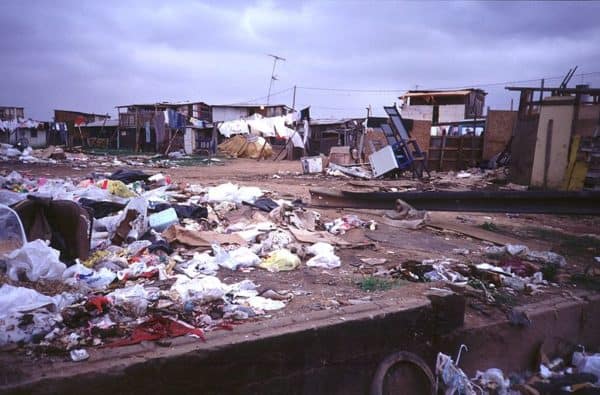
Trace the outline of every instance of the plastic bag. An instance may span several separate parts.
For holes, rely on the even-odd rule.
[[[589,373],[594,374],[597,378],[596,384],[600,384],[600,353],[589,355],[587,355],[583,352],[574,352],[572,358],[572,363],[577,369],[578,373]]]
[[[37,281],[41,279],[54,280],[60,279],[67,266],[59,260],[60,252],[48,246],[46,242],[39,239],[28,243],[6,255],[7,263],[6,261],[8,276],[14,281],[19,281],[19,274],[24,273],[30,281]]]
[[[277,310],[281,309],[285,307],[285,303],[281,301],[275,300],[270,299],[259,296],[254,296],[249,298],[245,299],[243,303],[254,309],[268,311]]]
[[[299,257],[287,249],[279,249],[270,253],[269,256],[258,266],[271,272],[288,271],[294,270],[299,266],[301,262]]]
[[[218,245],[216,244],[212,246],[215,256],[215,261],[219,266],[227,268],[231,270],[236,270],[241,267],[249,267],[258,265],[260,262],[260,258],[247,247],[241,247],[231,251],[227,251],[223,249]]]
[[[208,188],[207,198],[208,202],[225,202],[223,201],[238,203],[244,201],[252,203],[259,197],[263,195],[262,191],[256,187],[238,187],[238,185],[230,183],[226,183],[215,187]]]
[[[60,305],[60,299],[54,298],[40,293],[34,290],[29,288],[13,286],[9,284],[5,284],[0,287],[0,316],[2,316],[14,312],[21,312],[32,311],[43,307],[52,312],[58,312]]]
[[[22,247],[26,243],[27,239],[20,219],[17,213],[6,205],[0,204],[0,255],[6,253],[13,251],[18,248]]]
[[[137,317],[145,315],[148,304],[148,293],[141,284],[135,284],[135,285],[125,288],[118,289],[107,295],[112,304],[118,306]]]
[[[196,301],[202,303],[220,299],[228,292],[229,288],[227,285],[222,283],[217,277],[211,276],[202,277],[202,278],[189,279],[183,276],[179,276],[177,280],[170,289],[175,292],[176,292],[184,303],[188,301]]]
[[[507,395],[510,384],[510,380],[504,377],[502,370],[495,368],[491,368],[483,372],[477,370],[475,380],[478,380],[482,387],[492,390],[494,394],[495,393],[499,395]]]
[[[200,275],[215,275],[219,268],[219,265],[215,262],[215,258],[211,256],[207,253],[194,253],[192,259],[185,264],[187,265],[183,271],[186,275],[192,278],[198,277]]]
[[[123,182],[116,180],[103,180],[98,183],[98,186],[106,190],[111,194],[124,198],[129,198],[137,195],[127,187]]]
[[[74,295],[64,293],[53,297],[44,295],[32,289],[5,284],[0,287],[0,346],[11,343],[24,342],[29,342],[35,337],[43,336],[52,330],[56,325],[62,321],[59,311],[67,305],[73,303],[75,299]],[[25,322],[21,319],[24,313],[30,314],[31,318]]]
[[[93,289],[101,289],[106,287],[116,279],[116,274],[106,268],[102,268],[98,271],[93,270],[86,267],[80,263],[78,263],[64,270],[62,277],[64,282],[71,285],[76,286],[82,283]]]
[[[336,268],[341,266],[341,261],[339,257],[334,254],[334,247],[330,244],[322,242],[319,242],[307,248],[307,252],[315,256],[307,261],[307,266],[312,267],[316,267],[328,269]]]

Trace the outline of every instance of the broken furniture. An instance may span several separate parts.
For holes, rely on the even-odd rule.
[[[391,122],[390,124],[382,124],[381,127],[387,139],[388,146],[379,151],[374,153],[369,159],[374,170],[376,176],[381,175],[380,171],[388,172],[393,169],[390,159],[392,154],[395,159],[396,168],[402,171],[407,170],[411,170],[414,177],[422,178],[424,170],[429,176],[426,153],[421,150],[416,140],[412,138],[403,123],[402,118],[395,106],[386,106],[384,109],[388,115]]]

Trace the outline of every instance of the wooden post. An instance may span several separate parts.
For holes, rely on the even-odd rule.
[[[134,152],[139,152],[139,147],[140,149],[139,142],[139,132],[138,127],[139,129],[138,123],[139,125],[138,113],[138,109],[136,106],[135,113],[135,145]]]
[[[548,122],[547,128],[546,141],[544,166],[543,187],[545,190],[547,187],[547,181],[549,168],[551,159],[552,147],[553,122],[551,118]]]

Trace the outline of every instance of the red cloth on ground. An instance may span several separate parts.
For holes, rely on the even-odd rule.
[[[158,340],[169,337],[177,337],[189,334],[197,335],[200,339],[205,340],[203,331],[199,328],[189,327],[171,319],[159,316],[154,316],[152,317],[135,328],[130,338],[115,342],[105,345],[108,347],[114,347],[128,345],[137,344],[143,341],[151,341]]]

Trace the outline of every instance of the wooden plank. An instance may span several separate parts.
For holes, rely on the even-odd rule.
[[[430,220],[426,224],[437,229],[448,230],[466,235],[474,238],[480,240],[488,241],[498,245],[515,244],[524,244],[523,240],[504,235],[473,226],[455,223],[449,221],[430,212]],[[527,244],[531,244],[528,241]]]

